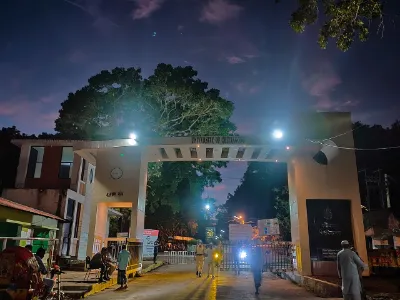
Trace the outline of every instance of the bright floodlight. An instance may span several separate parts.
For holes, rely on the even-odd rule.
[[[274,130],[272,134],[275,139],[281,139],[283,136],[283,132],[281,130],[277,129],[278,130]]]
[[[210,205],[208,204],[206,204],[205,207],[206,210],[210,210]]]
[[[130,146],[131,145],[132,146],[137,145],[137,140],[136,142],[137,136],[133,133],[132,132],[129,136],[128,142]]]
[[[243,252],[240,252],[240,257],[241,259],[245,259],[247,257],[247,253],[245,251],[241,251]]]

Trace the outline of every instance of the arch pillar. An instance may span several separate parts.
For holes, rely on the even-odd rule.
[[[340,238],[352,239],[355,247],[362,259],[367,262],[367,255],[364,229],[355,153],[353,150],[339,150],[338,156],[327,165],[321,165],[314,161],[313,157],[319,150],[319,146],[310,146],[310,142],[303,142],[295,151],[287,162],[288,168],[288,182],[292,241],[296,246],[297,269],[301,275],[322,275],[321,272],[336,272],[336,263],[333,258],[330,262],[316,257],[315,252],[322,253],[324,242],[318,244],[319,250],[315,249],[315,240],[322,239],[329,242],[333,241],[334,246],[326,246],[326,248],[333,247],[340,249]],[[333,132],[332,136],[339,133],[351,132],[335,139],[338,144],[350,148],[355,147],[351,130],[352,123],[349,114],[336,129],[338,133]],[[335,225],[328,230],[341,232],[341,234],[328,236],[329,234],[321,233],[326,227],[322,228],[321,224],[326,218],[327,223]],[[332,206],[347,207],[349,211],[341,210],[331,210]],[[335,118],[331,121],[337,125],[337,119]],[[317,214],[311,210],[316,207]],[[335,253],[331,253],[331,257],[335,258]],[[368,270],[363,275],[369,275]],[[349,222],[345,217],[347,213]],[[313,245],[309,242],[313,239]],[[337,224],[340,229],[335,228]]]
[[[108,214],[108,209],[114,207],[123,207],[132,208],[130,234],[130,238],[143,239],[147,177],[147,162],[143,157],[143,152],[141,147],[114,147],[112,148],[97,149],[96,154],[96,165],[92,191],[87,204],[91,208],[87,208],[88,212],[89,223],[87,237],[87,241],[86,256],[92,256],[97,249],[99,243],[103,246],[102,242],[107,238]],[[117,168],[119,172],[111,172]]]

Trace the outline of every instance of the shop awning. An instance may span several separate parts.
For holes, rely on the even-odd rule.
[[[60,221],[65,222],[65,220],[55,215],[39,210],[20,204],[1,197],[0,198],[0,206],[8,207],[14,209],[31,213],[32,214],[41,216],[53,219]]]

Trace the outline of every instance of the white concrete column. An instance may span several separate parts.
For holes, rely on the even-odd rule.
[[[144,155],[141,155],[140,168],[138,174],[139,179],[138,186],[138,190],[137,201],[134,200],[132,204],[130,235],[131,238],[136,238],[142,240],[143,238],[144,228],[145,214],[146,196],[148,169],[148,163],[146,159],[145,161]]]
[[[106,239],[108,219],[108,208],[107,203],[100,203],[96,204],[91,204],[91,215],[88,234],[86,255],[92,257],[92,255],[99,251],[102,246],[103,246],[102,242]]]
[[[88,247],[89,237],[89,230],[91,219],[94,219],[96,211],[93,212],[93,218],[91,218],[92,214],[92,210],[98,209],[96,207],[92,208],[92,201],[93,183],[90,182],[90,175],[91,169],[94,174],[95,168],[92,164],[88,164],[88,175],[86,179],[86,192],[84,201],[82,209],[83,209],[82,218],[81,229],[79,238],[79,242],[78,259],[84,260],[88,254],[90,255],[92,250],[87,254],[88,248],[92,249],[93,243],[93,239],[90,247]]]

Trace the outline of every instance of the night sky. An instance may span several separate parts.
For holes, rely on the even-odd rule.
[[[302,35],[295,34],[288,25],[288,21],[297,1],[285,1],[276,5],[274,0],[249,0],[245,1],[217,0],[2,0],[0,4],[0,118],[2,126],[16,125],[20,130],[27,133],[52,132],[61,102],[66,98],[67,94],[80,88],[86,84],[88,78],[101,70],[117,67],[141,67],[145,76],[151,73],[157,64],[162,62],[176,65],[191,65],[198,70],[201,79],[209,82],[211,87],[220,89],[225,97],[235,103],[236,108],[233,119],[242,134],[260,134],[271,119],[276,118],[288,110],[307,109],[327,111],[352,111],[353,120],[388,125],[400,116],[400,108],[397,97],[399,86],[398,72],[400,64],[400,39],[389,11],[383,38],[373,30],[370,40],[365,43],[356,43],[349,52],[341,53],[332,42],[326,51],[317,46],[317,27],[310,28]],[[231,163],[229,169],[223,171],[224,184],[208,191],[208,195],[223,201],[228,193],[235,189],[246,167],[244,163]]]

